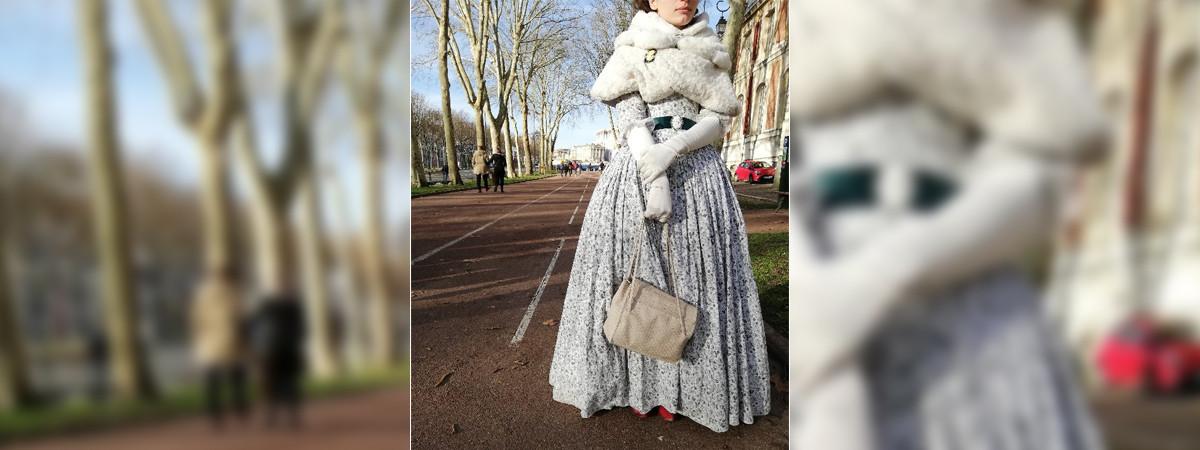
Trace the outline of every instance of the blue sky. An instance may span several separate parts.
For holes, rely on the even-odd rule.
[[[599,108],[590,108],[589,112],[576,115],[569,120],[565,120],[561,126],[556,147],[565,148],[577,145],[595,142],[597,131],[608,127],[608,116]],[[413,68],[412,79],[413,91],[422,94],[436,106],[440,95],[440,86],[436,74],[436,64]],[[412,53],[414,58],[426,57],[436,44],[436,31],[427,23],[421,23],[414,26],[412,45]],[[473,117],[471,108],[465,99],[465,95],[451,62],[449,78],[450,77],[452,109],[464,112],[468,118]],[[714,26],[722,14],[715,9],[715,1],[702,1],[699,6],[708,13],[710,25]],[[469,53],[469,49],[463,48],[462,51]],[[537,125],[531,122],[532,127]]]
[[[32,139],[82,149],[85,135],[84,90],[78,43],[77,19],[74,0],[25,0],[0,2],[0,91],[17,100]],[[193,137],[176,119],[163,77],[145,39],[131,0],[110,0],[110,41],[116,54],[114,80],[116,85],[119,133],[126,161],[148,164],[161,169],[164,176],[178,185],[195,188],[199,175],[199,161]],[[361,217],[359,172],[353,127],[337,125],[338,115],[345,111],[345,100],[340,91],[341,83],[333,83],[318,125],[318,143],[329,143],[320,154],[349,195],[337,196],[333,187],[327,189],[326,213],[331,227],[357,226],[357,222],[347,222],[342,206],[331,203],[343,198],[349,203],[352,220]],[[265,92],[267,99],[256,103],[255,117],[265,160],[270,164],[279,158],[278,104]],[[407,214],[407,190],[400,156],[391,158],[384,174],[388,180],[389,222],[398,223],[402,214]],[[270,43],[257,35],[248,35],[249,44],[241,48],[248,71],[270,71],[273,66]],[[199,33],[198,6],[194,0],[171,3],[176,21],[186,39],[194,39]],[[240,167],[235,166],[234,179],[241,180]],[[200,55],[193,47],[193,56]]]

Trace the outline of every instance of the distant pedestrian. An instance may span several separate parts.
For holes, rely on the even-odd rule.
[[[486,190],[490,190],[488,183],[488,158],[485,150],[481,147],[474,152],[472,161],[473,163],[473,172],[476,178],[477,190],[480,193]]]
[[[303,396],[302,389],[305,361],[303,350],[306,331],[299,296],[289,290],[266,297],[250,319],[251,338],[265,401],[267,427],[274,427],[281,414],[286,414],[290,426],[295,429],[300,427]]]
[[[492,170],[492,175],[494,179],[495,187],[495,192],[504,192],[504,180],[506,176],[506,162],[501,150],[496,149],[489,160]]]
[[[194,356],[203,373],[204,396],[208,415],[214,428],[223,427],[225,411],[228,403],[241,420],[245,420],[249,414],[243,349],[242,318],[242,308],[239,292],[237,271],[230,266],[223,266],[205,278],[192,303],[190,313],[192,341]]]
[[[90,373],[89,392],[91,398],[95,403],[107,400],[109,392],[108,366],[109,354],[107,339],[102,328],[95,325],[90,325],[85,333],[86,354]]]
[[[449,169],[447,164],[443,164],[442,168],[443,178],[447,184],[450,182],[449,173]]]

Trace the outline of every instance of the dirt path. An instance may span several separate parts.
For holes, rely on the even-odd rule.
[[[656,418],[639,420],[622,407],[582,420],[576,408],[552,400],[548,376],[557,330],[558,321],[581,222],[599,174],[590,173],[575,177],[556,177],[506,187],[507,194],[463,192],[414,199],[413,204],[413,448],[732,448],[786,448],[785,396],[773,398],[773,414],[725,433],[714,433],[684,418],[671,424]]]
[[[268,430],[261,426],[261,421],[242,424],[231,424],[220,432],[214,432],[203,417],[197,417],[131,426],[113,430],[78,434],[2,446],[7,449],[36,450],[132,450],[149,449],[196,450],[281,449],[291,450],[322,449],[405,449],[409,441],[408,411],[409,407],[409,395],[405,386],[391,389],[327,399],[312,402],[306,410],[304,427],[298,431]]]

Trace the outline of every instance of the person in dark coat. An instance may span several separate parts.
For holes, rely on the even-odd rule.
[[[504,192],[504,180],[506,176],[506,161],[501,151],[497,148],[491,156],[489,160],[489,164],[492,170],[492,175],[494,179],[494,184],[495,188],[493,192]]]
[[[281,412],[287,414],[291,428],[300,428],[302,404],[302,386],[305,364],[304,352],[305,324],[300,298],[294,292],[285,292],[270,296],[263,300],[251,318],[249,326],[266,405],[267,427],[274,427]]]

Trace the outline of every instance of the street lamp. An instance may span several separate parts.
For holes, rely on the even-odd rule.
[[[729,10],[729,7],[725,0],[718,0],[716,5],[716,9],[721,12],[721,16],[719,20],[716,25],[716,32],[719,38],[723,39],[728,23],[724,16],[724,13]],[[727,4],[724,9],[720,8],[723,3]]]

